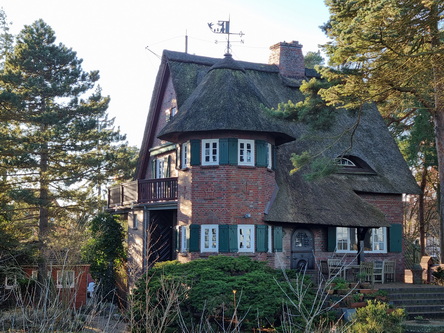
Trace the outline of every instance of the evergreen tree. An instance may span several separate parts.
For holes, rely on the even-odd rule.
[[[428,110],[434,125],[434,136],[437,154],[440,189],[444,188],[444,49],[441,27],[444,4],[441,0],[405,0],[401,1],[389,0],[326,0],[330,13],[330,19],[324,28],[331,41],[323,47],[330,59],[330,64],[338,70],[334,71],[330,68],[323,68],[322,75],[330,80],[336,80],[341,82],[321,92],[324,99],[332,105],[353,109],[367,102],[379,102],[380,110],[387,115],[392,115],[402,118],[419,109]],[[441,259],[444,260],[444,191],[440,190],[439,195],[441,234]]]
[[[22,203],[26,209],[27,218],[34,217],[38,230],[38,241],[40,253],[42,258],[39,273],[40,278],[46,277],[45,255],[46,245],[51,232],[52,223],[60,219],[60,212],[71,212],[91,209],[87,204],[91,194],[87,189],[93,186],[99,186],[116,173],[116,165],[119,158],[127,159],[124,137],[117,131],[112,128],[113,122],[105,117],[110,98],[101,96],[100,88],[95,86],[100,77],[97,71],[86,72],[81,68],[82,60],[77,58],[76,52],[60,43],[56,44],[55,32],[41,19],[26,27],[18,35],[13,52],[6,57],[4,69],[0,74],[0,139],[2,143],[0,150],[0,166],[4,172],[7,181],[5,185],[9,192],[11,201]],[[94,197],[95,209],[99,208],[97,198]]]
[[[320,51],[315,52],[311,51],[309,51],[304,57],[304,63],[306,68],[314,69],[316,67],[314,66],[320,65],[318,66],[324,65],[325,59],[321,56]]]
[[[115,298],[116,281],[119,268],[122,267],[126,257],[124,248],[125,234],[122,226],[116,217],[108,213],[101,213],[93,218],[89,224],[89,231],[91,235],[87,245],[83,249],[83,255],[85,260],[89,263],[92,276],[98,282],[99,290],[99,294],[105,299],[111,301]]]

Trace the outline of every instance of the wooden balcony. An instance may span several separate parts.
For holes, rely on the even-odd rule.
[[[126,183],[123,183],[113,187],[109,188],[108,197],[108,208],[123,207],[138,204],[162,202],[173,201],[177,200],[178,195],[177,192],[177,177],[170,178],[166,178],[143,180],[138,180]]]

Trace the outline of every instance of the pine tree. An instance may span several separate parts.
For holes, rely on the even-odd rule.
[[[367,102],[379,102],[380,110],[387,115],[392,115],[403,118],[419,109],[427,110],[433,120],[438,166],[440,189],[444,188],[444,49],[441,27],[444,3],[438,0],[405,0],[401,1],[389,0],[326,0],[330,13],[330,19],[324,28],[331,41],[323,47],[330,59],[330,64],[338,70],[325,67],[321,74],[330,80],[336,80],[341,82],[321,92],[324,99],[331,104],[351,109],[355,108]],[[444,261],[444,191],[440,190],[439,195],[441,234],[441,260]]]
[[[85,190],[91,187],[104,184],[105,180],[116,172],[117,155],[127,150],[126,146],[123,142],[124,136],[112,128],[113,121],[107,120],[106,113],[109,103],[109,97],[102,97],[100,88],[95,86],[100,77],[97,71],[86,72],[81,68],[82,60],[77,58],[76,52],[60,43],[56,44],[55,32],[42,20],[38,20],[31,25],[25,26],[18,36],[13,52],[5,59],[4,69],[0,74],[0,166],[5,172],[11,201],[24,203],[28,216],[36,216],[35,220],[38,227],[38,241],[40,253],[42,258],[39,273],[41,280],[46,274],[45,258],[47,241],[51,231],[52,221],[57,221],[60,211],[68,212],[77,209],[89,209],[84,201],[90,197],[90,192]]]

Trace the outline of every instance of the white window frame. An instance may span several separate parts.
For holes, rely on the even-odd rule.
[[[217,224],[208,224],[206,225],[201,225],[201,247],[200,245],[201,252],[218,252],[219,250],[219,229]]]
[[[205,139],[203,140],[202,141],[202,165],[218,165],[219,163],[219,140],[217,139]]]
[[[169,158],[157,158],[156,161],[156,179],[158,179],[165,178],[166,174],[168,159]]]
[[[181,149],[181,168],[184,169],[189,168],[190,166],[190,142],[186,142],[182,144]]]
[[[7,290],[13,289],[17,287],[17,278],[14,274],[14,276],[5,276],[5,280],[4,285],[5,285],[5,289],[9,289]]]
[[[268,169],[272,169],[272,145],[269,143],[267,143],[267,167]]]
[[[336,252],[347,253],[356,253],[357,249],[357,235],[356,228],[338,227],[336,229]],[[387,253],[387,227],[382,227],[380,228],[372,228],[367,232],[372,232],[369,236],[369,240],[372,248],[371,250],[364,250],[364,252],[369,253]],[[351,242],[352,237],[355,239]]]
[[[268,226],[268,253],[272,253],[273,252],[272,231],[273,227],[272,226]]]
[[[32,270],[31,275],[31,279],[36,280],[38,279],[38,270]]]
[[[188,237],[189,239],[188,232],[189,228],[186,226],[179,226],[179,251],[180,253],[184,253],[188,252]]]
[[[349,167],[356,167],[356,165],[353,161],[348,158],[342,157],[336,159],[336,164],[340,166]]]
[[[253,225],[238,225],[238,252],[255,252],[255,226]]]
[[[138,228],[139,221],[138,220],[138,215],[136,213],[132,213],[132,228],[133,230],[137,230]]]
[[[75,286],[75,274],[74,270],[58,270],[57,273],[57,288],[74,288]]]
[[[249,166],[254,166],[255,164],[255,144],[254,140],[249,140],[239,139],[238,142],[238,165]]]

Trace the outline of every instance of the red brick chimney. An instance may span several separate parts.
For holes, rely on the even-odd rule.
[[[302,45],[297,41],[293,41],[289,43],[285,42],[281,42],[274,45],[270,47],[271,53],[269,59],[269,64],[276,64],[279,68],[280,74],[286,77],[295,78],[305,78],[305,70],[304,57],[302,53]]]

